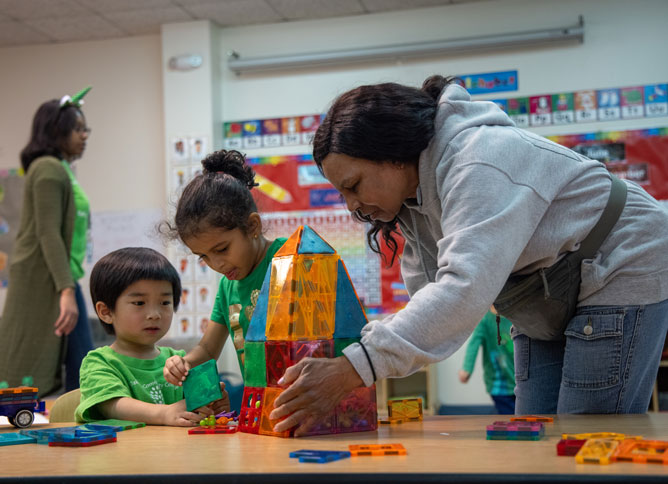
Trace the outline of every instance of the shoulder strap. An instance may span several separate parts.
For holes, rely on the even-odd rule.
[[[619,218],[625,205],[627,196],[627,187],[625,183],[613,174],[610,174],[612,181],[608,202],[599,220],[582,242],[577,253],[584,259],[588,259],[593,257]]]

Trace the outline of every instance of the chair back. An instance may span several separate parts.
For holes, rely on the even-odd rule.
[[[75,411],[79,404],[81,395],[80,389],[75,389],[64,394],[57,398],[50,410],[49,417],[49,423],[68,422],[74,422],[75,418],[74,417]]]

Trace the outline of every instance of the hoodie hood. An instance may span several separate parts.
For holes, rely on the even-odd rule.
[[[443,91],[438,101],[438,108],[435,120],[435,136],[426,151],[430,152],[429,156],[433,157],[437,154],[439,159],[450,142],[459,134],[467,129],[485,125],[490,126],[515,126],[513,122],[505,112],[494,103],[490,101],[472,101],[469,92],[458,84],[450,84]]]

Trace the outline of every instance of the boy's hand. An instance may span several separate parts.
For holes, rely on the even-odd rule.
[[[187,412],[185,398],[173,404],[164,406],[164,409],[162,419],[162,424],[168,426],[176,426],[187,427],[196,426],[202,419],[204,417],[196,412]]]
[[[191,367],[189,363],[182,357],[177,355],[171,357],[167,360],[163,369],[163,374],[166,381],[174,385],[181,386],[187,375]]]
[[[469,380],[471,374],[468,372],[464,370],[459,370],[458,376],[461,383],[467,383]]]
[[[212,410],[214,415],[216,415],[222,412],[226,412],[230,411],[230,403],[229,396],[225,388],[225,384],[222,382],[220,382],[220,385],[222,393],[222,398],[211,403],[209,406]]]

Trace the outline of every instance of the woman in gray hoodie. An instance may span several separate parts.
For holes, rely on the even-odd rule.
[[[613,181],[603,164],[517,127],[493,102],[472,101],[464,88],[442,76],[431,76],[420,89],[391,83],[359,87],[341,95],[333,104],[314,138],[314,159],[356,217],[371,223],[368,244],[378,252],[379,237],[396,253],[395,233],[400,229],[406,241],[401,260],[402,275],[411,298],[405,309],[364,327],[360,344],[347,346],[342,357],[331,359],[306,359],[287,370],[282,382],[289,386],[276,401],[272,419],[290,415],[275,427],[281,431],[299,424],[298,434],[337,404],[353,387],[370,385],[379,378],[407,376],[425,365],[446,359],[463,344],[511,278],[539,273],[545,283],[545,298],[549,297],[550,280],[544,274],[564,257],[577,251],[605,210],[613,183],[627,193],[612,221],[610,231],[591,256],[576,264],[573,305],[576,311],[557,332],[540,321],[531,326],[518,317],[514,326],[517,413],[641,413],[647,410],[668,326],[668,213],[636,183]]]

